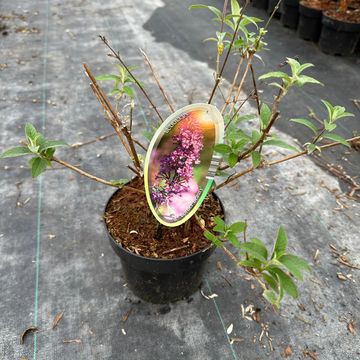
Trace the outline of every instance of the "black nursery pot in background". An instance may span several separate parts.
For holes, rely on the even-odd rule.
[[[256,8],[263,9],[267,10],[268,6],[268,0],[252,0],[252,6]]]
[[[138,297],[150,303],[162,304],[174,302],[189,296],[198,290],[201,284],[207,260],[216,247],[210,244],[208,248],[188,256],[172,259],[159,259],[140,256],[124,249],[111,235],[105,225],[111,245],[115,252],[120,258],[128,288]],[[222,210],[223,210],[222,204],[215,194],[211,194],[218,199]]]
[[[299,8],[299,16],[298,33],[299,37],[305,40],[313,41],[314,42],[318,42],[320,36],[322,25],[322,10],[319,10],[305,6],[300,3]]]
[[[292,29],[296,29],[298,24],[299,14],[299,0],[284,0],[282,1],[281,10],[281,21],[284,26]]]
[[[322,24],[323,24],[319,42],[319,46],[322,51],[329,54],[338,55],[343,55],[345,56],[353,54],[355,51],[357,43],[360,37],[360,23],[349,23],[340,21],[327,16],[325,11],[322,18]]]

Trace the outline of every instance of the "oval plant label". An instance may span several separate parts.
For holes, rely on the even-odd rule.
[[[223,142],[224,126],[223,118],[217,108],[208,104],[194,104],[185,107],[175,112],[164,121],[154,135],[147,151],[145,162],[144,177],[146,197],[152,213],[161,224],[171,227],[180,225],[190,218],[199,208],[212,186],[213,180],[221,157],[214,154],[214,145]]]

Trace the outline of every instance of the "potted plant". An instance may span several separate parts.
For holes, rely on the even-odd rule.
[[[300,38],[311,41],[318,42],[320,36],[322,25],[322,12],[327,9],[331,6],[331,2],[327,0],[304,0],[300,1],[299,8],[299,20],[298,33]]]
[[[270,21],[258,29],[259,19],[246,16],[237,1],[232,0],[230,13],[225,5],[222,11],[212,6],[194,5],[192,9],[209,9],[214,15],[221,28],[214,38],[217,57],[214,85],[206,104],[200,106],[212,109],[223,116],[225,125],[224,141],[218,141],[210,150],[224,159],[215,169],[217,177],[216,186],[211,177],[208,196],[198,199],[193,196],[189,207],[198,211],[180,226],[165,225],[154,216],[162,209],[169,210],[167,205],[179,197],[182,202],[193,191],[192,182],[200,165],[205,161],[202,153],[206,147],[203,136],[196,129],[179,127],[179,133],[174,134],[161,130],[172,130],[178,122],[187,120],[191,110],[187,107],[172,125],[168,125],[143,85],[136,76],[133,68],[129,67],[104,36],[99,36],[116,62],[117,72],[95,77],[88,66],[84,65],[85,71],[90,80],[90,86],[103,109],[108,122],[112,126],[131,162],[128,167],[135,174],[132,180],[123,179],[107,180],[91,174],[55,156],[56,149],[67,144],[63,141],[46,139],[32,124],[25,124],[25,138],[21,145],[2,152],[0,158],[31,156],[29,163],[34,179],[54,163],[58,163],[85,177],[117,189],[105,207],[104,218],[111,245],[120,257],[129,287],[138,295],[148,301],[159,303],[175,301],[194,292],[200,284],[204,263],[216,247],[224,251],[234,263],[244,268],[258,283],[266,300],[278,308],[285,292],[295,298],[299,294],[293,278],[303,280],[303,272],[310,269],[306,261],[287,252],[288,239],[284,228],[280,227],[272,249],[268,249],[260,239],[249,238],[247,221],[239,221],[229,224],[224,219],[224,210],[214,191],[230,184],[249,173],[338,145],[348,146],[360,137],[346,140],[334,133],[338,121],[347,116],[354,116],[343,108],[322,100],[328,114],[319,128],[310,119],[296,118],[290,120],[307,128],[314,134],[302,150],[284,141],[273,133],[273,126],[279,119],[279,105],[288,92],[308,84],[321,85],[317,80],[304,74],[313,64],[300,64],[296,59],[287,58],[285,71],[275,71],[261,75],[258,80],[271,81],[270,86],[277,88],[277,94],[270,105],[260,99],[252,64],[258,54],[265,46],[264,39]],[[152,140],[148,148],[134,134],[133,111],[135,104],[135,88],[143,93],[162,125],[154,127],[154,134],[147,134]],[[238,64],[232,83],[228,85],[222,103],[218,103],[217,110],[211,104],[224,86],[222,76],[231,54]],[[160,136],[167,136],[167,143],[173,142],[168,153],[159,155],[158,160],[151,156],[156,139]],[[263,152],[267,147],[279,147],[291,151],[288,155],[274,158]],[[166,103],[172,113],[173,108],[148,57],[144,54]],[[112,105],[108,97],[99,85],[99,81],[110,81],[113,85],[110,93],[114,98],[116,106]],[[253,99],[257,106],[257,114],[242,114],[241,110],[245,102]],[[245,99],[239,100],[246,77],[252,78],[253,88]],[[147,175],[157,161],[157,183],[147,187]],[[208,177],[214,160],[210,160],[208,170]],[[249,31],[250,26],[256,26],[257,32]],[[179,223],[187,217],[181,216]],[[193,118],[187,123],[193,125]],[[325,139],[331,143],[322,144]]]
[[[323,52],[335,55],[342,55],[347,56],[353,54],[355,51],[357,43],[360,37],[360,8],[357,2],[352,3],[348,0],[340,0],[335,9],[329,9],[323,12],[322,23],[323,27],[321,33],[319,43],[320,48]]]
[[[281,21],[284,26],[293,29],[297,29],[299,16],[299,1],[297,0],[283,0],[281,6],[282,7],[281,12]]]

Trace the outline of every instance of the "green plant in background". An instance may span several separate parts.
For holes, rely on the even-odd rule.
[[[284,71],[271,71],[256,78],[253,66],[254,59],[261,58],[259,54],[267,45],[264,41],[269,24],[281,0],[268,20],[263,27],[258,27],[262,20],[244,15],[248,2],[242,8],[237,0],[225,1],[223,9],[205,5],[193,5],[190,9],[208,9],[215,17],[215,23],[220,25],[214,36],[207,39],[216,43],[216,61],[214,83],[208,103],[216,100],[225,122],[225,142],[216,146],[214,150],[223,156],[223,160],[218,169],[217,185],[212,190],[219,189],[256,170],[275,165],[311,153],[342,144],[348,146],[353,142],[359,140],[359,136],[347,140],[335,133],[338,121],[353,114],[346,112],[344,107],[321,100],[328,114],[321,122],[321,126],[314,124],[310,119],[293,117],[290,121],[310,129],[313,137],[304,146],[303,151],[285,141],[272,132],[274,124],[280,119],[280,104],[289,92],[308,84],[322,85],[319,81],[308,75],[308,71],[314,65],[307,63],[301,64],[297,59],[287,58],[282,65]],[[303,272],[311,269],[303,259],[287,252],[288,241],[284,228],[280,226],[273,249],[269,250],[261,240],[253,237],[247,242],[247,222],[239,222],[227,224],[219,217],[213,218],[215,225],[212,229],[204,228],[202,219],[195,215],[199,225],[203,229],[205,238],[225,251],[233,261],[252,275],[262,288],[264,298],[278,308],[285,293],[295,298],[299,295],[294,279],[303,280]],[[89,68],[84,64],[85,71],[91,81],[91,87],[104,110],[106,117],[122,144],[132,164],[127,167],[139,178],[143,178],[143,168],[142,159],[147,147],[134,137],[132,116],[137,98],[134,87],[138,88],[158,118],[145,135],[149,141],[164,118],[139,80],[133,74],[134,68],[127,66],[118,52],[113,49],[105,37],[99,36],[110,52],[110,56],[117,62],[115,74],[107,74],[94,77]],[[29,163],[33,177],[37,177],[55,162],[91,179],[113,187],[125,187],[132,191],[143,193],[143,191],[124,184],[127,179],[105,180],[93,175],[54,156],[57,148],[68,145],[62,141],[48,140],[30,124],[26,124],[25,129],[26,141],[22,142],[22,146],[12,148],[2,153],[0,158],[8,158],[22,156],[31,156]],[[277,92],[272,103],[262,101],[258,88],[258,81],[270,81],[268,85],[275,88]],[[143,53],[166,104],[171,112],[175,111],[165,92],[147,55]],[[290,151],[289,155],[278,158],[263,153],[265,147],[285,148]],[[231,83],[225,83],[222,75],[229,61],[234,61],[235,69]],[[108,94],[116,100],[115,110],[96,80],[110,82],[112,86]],[[243,105],[253,98],[256,104],[256,113],[245,114],[241,112]],[[249,77],[253,87],[244,100],[240,99],[245,81]],[[123,114],[126,108],[131,109],[127,115]],[[323,144],[324,139],[334,142]],[[232,251],[228,250],[228,245],[232,246]]]

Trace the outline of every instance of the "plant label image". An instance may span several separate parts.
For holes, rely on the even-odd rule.
[[[193,104],[184,107],[174,113],[165,120],[154,135],[148,149],[145,162],[144,177],[146,195],[151,211],[161,224],[171,227],[180,225],[188,220],[199,208],[212,186],[216,170],[221,159],[214,151],[214,146],[223,142],[224,128],[224,122],[221,114],[215,106],[207,104]]]

